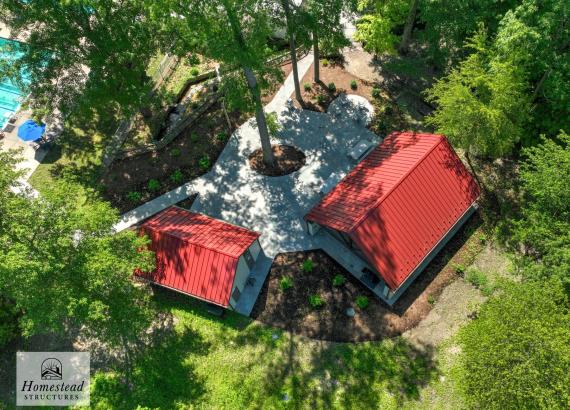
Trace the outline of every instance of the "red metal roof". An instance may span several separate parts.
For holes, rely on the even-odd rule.
[[[468,209],[479,196],[480,189],[444,136],[431,134],[393,133],[360,163],[306,215],[305,219],[347,234],[363,252],[368,260],[378,271],[391,289],[397,289]]]
[[[149,219],[141,227],[141,231],[151,238],[151,249],[156,253],[157,269],[151,273],[136,273],[151,281],[189,294],[224,307],[228,307],[239,257],[243,254],[260,235],[252,231],[200,214],[175,207],[171,207]]]

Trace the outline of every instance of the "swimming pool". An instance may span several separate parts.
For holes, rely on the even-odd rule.
[[[19,108],[25,96],[23,91],[19,88],[17,84],[8,79],[0,80],[0,131],[7,124],[9,119]],[[12,60],[18,57],[22,53],[17,50],[19,43],[8,39],[0,38],[0,59],[5,60]],[[23,79],[27,79],[25,75]]]

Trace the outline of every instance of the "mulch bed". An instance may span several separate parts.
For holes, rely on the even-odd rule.
[[[263,152],[261,148],[254,151],[249,157],[249,161],[251,168],[262,175],[271,176],[281,176],[289,174],[296,171],[302,167],[306,161],[306,157],[304,153],[295,147],[287,145],[272,145],[272,151],[275,158],[275,162],[274,166],[268,166],[263,160]]]
[[[457,264],[468,266],[482,247],[474,233],[481,224],[481,219],[477,214],[468,222],[436,257],[392,308],[381,301],[343,268],[322,251],[296,252],[280,254],[275,258],[273,265],[252,313],[252,317],[263,323],[315,339],[342,342],[355,342],[384,339],[400,335],[407,330],[416,326],[429,312],[444,288],[458,277],[454,267]],[[312,308],[308,302],[309,296],[319,294],[326,303],[321,308]],[[359,309],[355,303],[357,296],[367,296],[370,305],[365,309]],[[293,279],[293,286],[285,291],[280,289],[280,280],[286,276]],[[348,280],[344,285],[337,287],[332,285],[333,278],[340,273]],[[303,262],[308,259],[312,260],[314,268],[310,273],[302,271]],[[355,318],[346,315],[346,309],[352,307],[356,312]]]
[[[116,161],[111,166],[100,182],[104,189],[104,196],[116,207],[122,212],[126,212],[191,180],[207,172],[215,162],[225,146],[229,137],[241,121],[239,113],[231,113],[232,129],[228,131],[228,125],[219,103],[215,105],[190,128],[184,131],[181,135],[162,150]],[[158,181],[158,186],[148,185],[151,179]]]

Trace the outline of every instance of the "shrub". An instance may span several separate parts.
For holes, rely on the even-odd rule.
[[[148,182],[147,187],[149,191],[154,192],[159,190],[160,188],[160,183],[158,180],[154,179],[150,179]]]
[[[272,137],[275,137],[282,128],[282,127],[278,120],[277,113],[275,112],[271,112],[266,115],[266,121],[269,132]]]
[[[219,132],[216,136],[216,139],[221,142],[227,141],[228,137],[227,133],[223,132]]]
[[[317,97],[317,103],[321,105],[323,105],[326,101],[326,97],[322,94],[318,94]]]
[[[313,88],[312,87],[310,83],[304,83],[304,90],[308,92],[309,91]]]
[[[358,84],[356,80],[352,80],[350,84],[350,86],[352,90],[356,90],[358,88]]]
[[[206,155],[205,155],[199,160],[198,164],[201,170],[204,171],[208,170],[211,166],[211,162],[208,156]]]
[[[427,300],[429,304],[433,305],[435,304],[435,300],[434,296],[430,294],[429,296],[428,294]]]
[[[345,284],[346,282],[346,278],[345,276],[341,274],[336,274],[338,275],[335,275],[332,282],[333,286],[338,287],[339,287]]]
[[[358,295],[355,301],[356,305],[361,309],[366,309],[369,305],[369,301],[368,297],[360,295],[359,297]]]
[[[325,303],[324,299],[319,295],[318,294],[314,294],[309,296],[309,302],[310,306],[314,308],[318,308],[322,307]]]
[[[142,196],[140,192],[134,191],[132,191],[127,193],[127,198],[130,202],[134,202],[135,203],[139,202],[142,200]]]
[[[335,91],[336,93],[336,86],[334,82],[330,82],[332,83],[329,83],[327,87],[329,91],[334,93]]]
[[[170,176],[171,181],[175,183],[180,183],[183,181],[184,177],[184,176],[181,170],[175,170]]]
[[[199,75],[200,73],[199,69],[196,67],[192,67],[190,71],[190,74],[195,77]]]
[[[171,156],[174,157],[179,157],[181,154],[181,150],[178,148],[173,148],[170,152]]]
[[[190,136],[190,138],[191,142],[195,142],[194,143],[198,141],[199,140],[199,136],[196,132],[192,132]]]
[[[453,268],[457,274],[462,275],[465,273],[466,269],[464,265],[460,264],[455,264],[454,263]]]
[[[377,99],[381,97],[381,89],[377,87],[374,87],[371,93],[372,97]]]
[[[479,270],[474,268],[471,268],[466,271],[465,279],[474,286],[481,290],[484,295],[488,296],[493,293],[494,288],[490,282],[486,274]]]
[[[513,409],[532,408],[555,409],[570,408],[570,327],[569,297],[562,284],[552,279],[538,282],[508,283],[503,285],[501,294],[490,298],[481,308],[476,319],[465,326],[459,333],[459,341],[462,347],[462,354],[460,358],[459,385],[470,407],[485,409]]]
[[[302,266],[302,270],[307,273],[311,273],[314,269],[314,264],[312,260],[311,259],[307,259],[303,262]]]
[[[285,276],[279,280],[279,288],[283,291],[285,291],[289,289],[293,286],[293,280],[291,277]]]
[[[323,59],[322,58],[321,63],[323,67],[327,67],[329,64],[329,60],[327,59]]]

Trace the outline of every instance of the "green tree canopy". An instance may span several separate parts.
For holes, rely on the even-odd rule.
[[[542,144],[526,149],[523,153],[526,158],[521,167],[521,179],[524,196],[521,213],[523,217],[515,223],[514,245],[522,243],[531,262],[524,271],[533,277],[540,277],[555,275],[570,283],[570,136],[562,132],[555,141],[544,138]]]
[[[152,270],[154,266],[154,254],[145,250],[147,239],[132,232],[114,233],[112,228],[118,219],[117,211],[95,197],[93,193],[71,184],[56,184],[43,192],[42,197],[36,198],[23,194],[15,194],[7,189],[11,184],[3,175],[13,175],[14,158],[7,158],[6,162],[0,161],[1,204],[2,208],[0,228],[0,294],[14,302],[22,314],[20,322],[24,336],[47,332],[63,332],[82,327],[91,335],[113,347],[126,348],[137,341],[150,324],[154,316],[148,288],[132,281],[134,269]]]
[[[455,145],[464,148],[467,152],[495,157],[510,153],[514,146],[524,137],[525,123],[528,119],[529,99],[523,75],[517,67],[506,61],[498,61],[494,58],[494,51],[488,42],[485,30],[481,29],[466,45],[473,52],[447,75],[441,79],[426,93],[428,99],[438,107],[431,116],[427,118],[427,123],[435,127],[437,131],[448,136]]]
[[[150,86],[146,72],[149,61],[156,51],[172,41],[159,37],[157,28],[145,14],[142,2],[135,1],[93,0],[41,1],[3,0],[0,4],[0,21],[10,27],[15,34],[28,34],[26,43],[18,46],[24,53],[14,62],[6,62],[0,66],[0,75],[15,77],[23,70],[31,74],[32,81],[23,85],[35,96],[31,103],[42,108],[52,109],[56,106],[66,113],[80,105],[84,109],[118,107],[127,112],[139,109],[147,96]]]
[[[503,290],[484,304],[477,317],[460,331],[460,341],[463,349],[461,357],[462,370],[460,380],[467,400],[474,408],[495,409],[566,409],[570,406],[570,308],[568,294],[559,282],[553,280],[539,283],[505,284]]]
[[[400,36],[397,32],[398,28],[403,28],[405,22],[409,11],[410,5],[408,0],[384,1],[386,0],[359,0],[358,5],[359,12],[365,13],[357,25],[356,39],[364,43],[364,48],[368,51],[376,54],[389,53],[395,53],[400,40]]]

